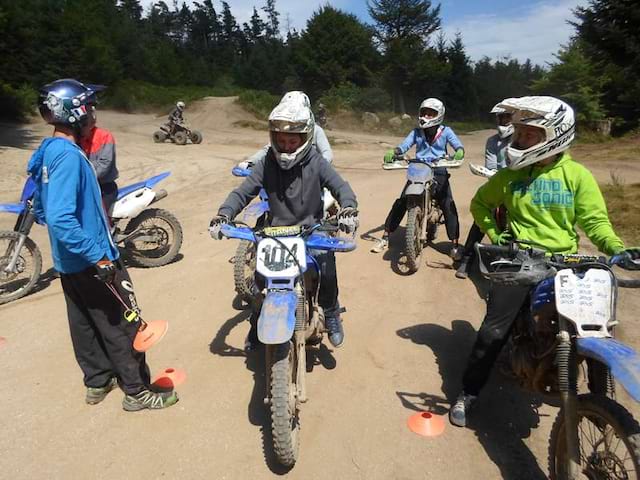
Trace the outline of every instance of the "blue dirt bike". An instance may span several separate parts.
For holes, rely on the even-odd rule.
[[[638,288],[640,281],[618,279],[611,268],[615,265],[636,271],[640,265],[624,256],[615,256],[607,261],[604,257],[572,255],[547,255],[544,251],[529,247],[524,248],[515,243],[508,246],[476,244],[481,273],[499,288],[503,285],[531,286],[530,300],[517,317],[505,350],[510,370],[525,388],[535,392],[559,395],[561,408],[553,425],[549,442],[549,467],[551,479],[640,479],[640,425],[624,407],[615,401],[614,379],[620,383],[634,400],[640,401],[640,357],[633,349],[613,338],[616,315],[617,286]],[[587,392],[579,393],[579,376],[586,368]]]
[[[306,349],[309,344],[319,345],[325,332],[324,313],[317,300],[321,280],[320,267],[310,254],[311,250],[346,252],[356,249],[354,239],[328,236],[328,232],[337,232],[337,226],[324,222],[311,227],[293,226],[282,227],[250,228],[230,224],[222,226],[222,234],[227,237],[250,242],[256,246],[256,264],[255,273],[265,279],[264,295],[257,324],[258,339],[265,345],[265,357],[267,385],[265,404],[270,406],[272,435],[275,453],[280,463],[286,466],[293,466],[298,458],[300,421],[299,414],[302,405],[307,399],[305,378],[306,372]]]

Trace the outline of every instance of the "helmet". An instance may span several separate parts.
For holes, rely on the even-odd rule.
[[[296,101],[291,101],[278,104],[269,115],[270,143],[275,155],[275,157],[280,167],[285,170],[290,169],[300,161],[311,147],[312,143],[314,126],[314,119],[309,107],[301,104]],[[275,138],[277,132],[294,133],[298,133],[303,135],[303,143],[295,152],[291,153],[281,152]]]
[[[183,110],[185,107],[186,106],[184,102],[183,101],[179,101],[176,103],[176,107],[181,110]]]
[[[513,145],[517,135],[513,136],[506,151],[510,161],[508,168],[517,170],[555,155],[567,149],[575,138],[575,117],[573,109],[566,103],[556,98],[547,96],[528,96],[519,98],[512,98],[504,100],[497,105],[509,112],[513,113],[513,123],[516,133],[518,125],[526,125],[540,129],[544,134],[544,138],[537,144],[525,149],[521,149]]]
[[[71,126],[69,127],[80,128],[88,122],[90,111],[88,107],[96,102],[95,92],[87,86],[76,80],[72,79],[60,79],[43,86],[39,91],[38,104],[40,114],[47,123],[54,125]]]
[[[285,93],[279,103],[297,102],[305,106],[310,108],[311,104],[308,96],[304,92],[300,91],[290,91]]]
[[[420,104],[418,118],[418,123],[421,128],[425,129],[434,126],[440,125],[444,119],[445,109],[444,104],[439,100],[435,98],[427,98]],[[423,109],[431,109],[436,111],[437,113],[436,117],[430,118],[423,115]]]
[[[513,122],[508,125],[497,125],[497,128],[500,138],[504,139],[512,135],[514,131]],[[501,104],[496,104],[492,109],[490,113],[495,114],[497,118],[500,114],[512,114],[509,112],[504,108],[498,105]]]

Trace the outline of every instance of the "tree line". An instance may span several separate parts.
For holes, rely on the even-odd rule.
[[[315,102],[324,97],[330,105],[346,106],[357,110],[415,112],[419,101],[428,95],[444,99],[450,120],[485,120],[492,105],[504,97],[544,92],[561,96],[577,107],[581,120],[591,121],[614,115],[624,126],[637,122],[640,93],[638,51],[638,16],[630,0],[594,0],[586,7],[576,9],[575,36],[558,54],[556,63],[544,67],[508,58],[469,60],[461,34],[449,39],[443,35],[440,7],[429,0],[367,0],[372,25],[364,23],[355,16],[326,4],[315,11],[300,32],[277,9],[276,0],[260,0],[249,20],[240,25],[227,1],[202,0],[191,5],[159,1],[144,10],[139,0],[0,0],[0,101],[4,105],[17,96],[55,78],[68,77],[115,86],[131,80],[162,86],[187,85],[209,87],[223,84],[245,89],[264,90],[276,95],[290,89],[303,89]]]

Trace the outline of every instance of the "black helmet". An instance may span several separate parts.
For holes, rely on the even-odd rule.
[[[95,91],[77,80],[71,79],[60,79],[46,85],[41,88],[39,92],[38,105],[41,115],[46,122],[53,125],[58,125],[69,126],[75,128],[81,128],[88,120],[90,112],[87,107],[96,103]]]

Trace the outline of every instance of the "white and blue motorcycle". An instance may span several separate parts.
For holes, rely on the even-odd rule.
[[[266,346],[265,351],[267,390],[264,400],[271,410],[271,427],[275,453],[280,463],[286,466],[293,466],[298,458],[300,420],[299,415],[302,404],[307,400],[305,377],[306,373],[306,349],[309,344],[316,345],[320,343],[325,332],[324,313],[318,302],[319,287],[322,280],[319,265],[310,254],[311,250],[346,252],[353,251],[356,247],[354,239],[328,235],[337,231],[337,226],[325,222],[309,227],[296,226],[253,228],[228,224],[223,226],[221,231],[224,236],[250,242],[256,245],[255,273],[263,277],[265,281],[257,327],[258,339]]]
[[[181,247],[183,235],[181,225],[175,216],[166,210],[148,207],[169,195],[164,189],[154,190],[154,186],[170,175],[169,171],[148,179],[119,189],[117,199],[109,215],[112,228],[112,235],[115,243],[124,250],[130,260],[138,266],[149,267],[159,267],[172,262],[177,256]],[[0,305],[22,297],[32,290],[40,277],[42,268],[42,255],[37,245],[29,236],[34,223],[41,223],[36,217],[33,206],[33,196],[36,187],[30,176],[25,183],[19,203],[0,204],[0,211],[18,215],[13,231],[0,231]]]

